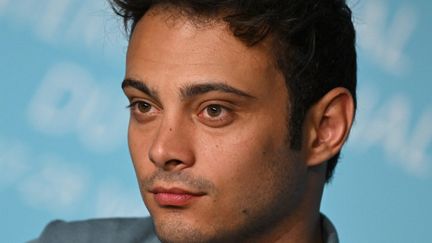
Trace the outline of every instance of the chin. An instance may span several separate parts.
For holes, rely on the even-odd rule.
[[[168,216],[169,217],[155,218],[154,221],[156,232],[159,238],[162,242],[173,243],[181,242],[182,243],[189,242],[187,243],[204,242],[214,242],[214,237],[210,232],[206,232],[201,228],[202,226],[209,227],[208,225],[202,225],[200,226],[192,223],[182,217]]]

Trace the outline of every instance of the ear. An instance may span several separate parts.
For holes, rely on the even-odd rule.
[[[306,162],[308,166],[316,166],[322,164],[339,152],[347,138],[352,125],[354,114],[354,103],[352,95],[346,88],[339,87],[330,91],[315,104],[310,108],[305,117],[303,146],[306,158]]]

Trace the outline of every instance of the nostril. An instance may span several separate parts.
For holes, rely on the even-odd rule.
[[[173,170],[180,165],[183,164],[180,160],[170,160],[166,162],[165,163],[163,167],[164,170],[169,171]]]

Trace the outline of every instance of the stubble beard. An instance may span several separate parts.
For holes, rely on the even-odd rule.
[[[232,242],[261,242],[265,241],[266,237],[272,235],[275,228],[286,223],[288,219],[293,218],[299,203],[304,187],[302,179],[303,173],[297,173],[302,169],[299,161],[294,158],[286,158],[291,155],[287,150],[288,146],[276,153],[268,163],[271,178],[266,178],[262,180],[265,181],[271,179],[272,183],[263,185],[266,191],[273,192],[264,196],[266,197],[255,198],[255,204],[251,207],[249,199],[243,202],[246,211],[242,214],[243,218],[240,224],[232,228],[227,228],[221,221],[216,224],[202,225],[206,231],[188,224],[182,220],[181,215],[177,218],[172,218],[155,223],[157,230],[156,230],[160,240],[167,243],[180,243],[185,242],[192,243],[209,242],[207,243]],[[289,166],[282,164],[290,162]]]

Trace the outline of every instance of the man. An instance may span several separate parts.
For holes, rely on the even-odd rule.
[[[112,5],[117,13],[122,16],[131,33],[127,56],[126,75],[121,87],[130,101],[129,148],[144,201],[152,219],[108,219],[66,223],[59,221],[52,222],[41,235],[38,242],[169,242],[338,242],[336,231],[330,222],[319,211],[324,184],[330,180],[341,149],[349,134],[355,111],[356,66],[355,37],[350,11],[344,0],[202,1],[185,0],[149,1],[115,0]]]

